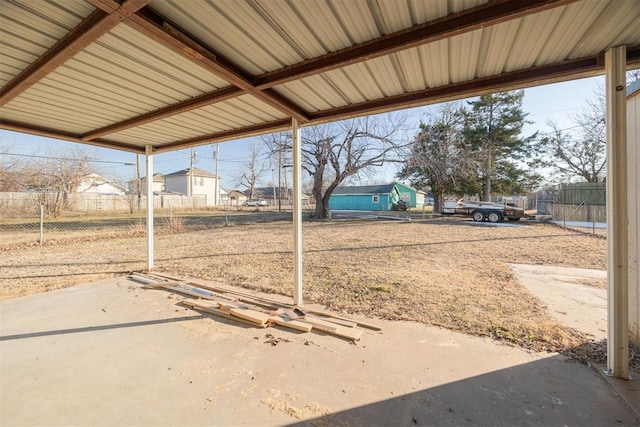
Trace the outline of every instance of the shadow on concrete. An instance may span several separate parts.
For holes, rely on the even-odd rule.
[[[509,426],[523,425],[550,426],[572,425],[589,426],[637,426],[640,420],[628,402],[620,398],[599,372],[576,363],[569,363],[560,355],[421,390],[319,417],[289,424],[291,426],[320,426],[347,425],[351,426],[476,425]],[[348,393],[344,389],[345,399],[349,399]]]
[[[94,332],[98,331],[119,329],[153,325],[195,320],[205,317],[204,315],[196,315],[192,316],[188,316],[164,319],[151,320],[135,322],[129,322],[125,323],[83,327],[75,328],[44,331],[2,336],[0,336],[0,341],[6,341],[59,335]]]

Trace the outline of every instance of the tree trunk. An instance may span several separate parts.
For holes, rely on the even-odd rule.
[[[443,193],[441,192],[434,192],[433,194],[434,198],[433,207],[433,213],[436,214],[440,213],[442,211],[443,203]]]
[[[491,200],[491,182],[492,160],[492,156],[490,148],[487,158],[486,170],[484,190],[483,201],[490,202]]]
[[[322,200],[318,203],[317,201],[313,218],[316,219],[323,219],[327,218],[328,210],[328,203],[326,203]]]

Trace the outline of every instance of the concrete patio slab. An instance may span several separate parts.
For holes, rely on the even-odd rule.
[[[160,290],[147,290],[123,277],[88,285],[1,302],[0,349],[0,422],[3,426],[36,425],[288,425],[292,424],[373,426],[378,425],[638,425],[638,418],[596,371],[575,363],[568,363],[559,355],[534,354],[479,338],[409,322],[375,321],[383,328],[382,332],[367,331],[356,344],[318,333],[299,334],[276,328],[260,329],[196,313],[176,304],[181,298]]]

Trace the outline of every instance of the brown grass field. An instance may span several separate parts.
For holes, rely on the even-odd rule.
[[[534,350],[561,351],[584,343],[586,338],[579,332],[565,328],[552,318],[538,300],[519,284],[507,263],[554,265],[599,269],[606,269],[606,240],[549,225],[524,223],[519,226],[492,227],[475,225],[466,220],[416,220],[411,221],[368,221],[356,220],[304,222],[304,302],[323,304],[333,311],[390,319],[410,320],[443,327],[469,334],[491,337]],[[221,225],[178,233],[159,233],[156,237],[156,271],[203,279],[271,293],[291,295],[293,234],[290,220],[225,226]],[[54,240],[44,245],[6,245],[0,248],[0,300],[81,284],[145,269],[145,241],[139,229],[123,235],[88,236]]]

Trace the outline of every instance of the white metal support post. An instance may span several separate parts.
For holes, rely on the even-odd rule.
[[[626,84],[625,80],[626,62],[626,46],[612,47],[605,54],[606,90],[607,167],[607,224],[608,260],[608,317],[607,374],[624,379],[628,378],[629,361],[628,356],[628,258],[629,230],[627,188],[627,137],[626,114]]]
[[[153,209],[154,205],[153,200],[153,149],[151,145],[147,145],[145,148],[146,182],[146,200],[147,204],[146,208],[146,220],[147,228],[146,226],[147,238],[147,270],[150,271],[154,268],[154,214]]]
[[[294,286],[293,295],[293,299],[294,305],[303,306],[302,289],[302,256],[303,252],[302,243],[302,210],[301,197],[302,193],[301,176],[301,135],[299,123],[296,119],[292,119],[292,126],[293,146],[292,150],[293,164],[293,215],[294,237],[294,266],[293,270],[294,274],[293,281]]]

